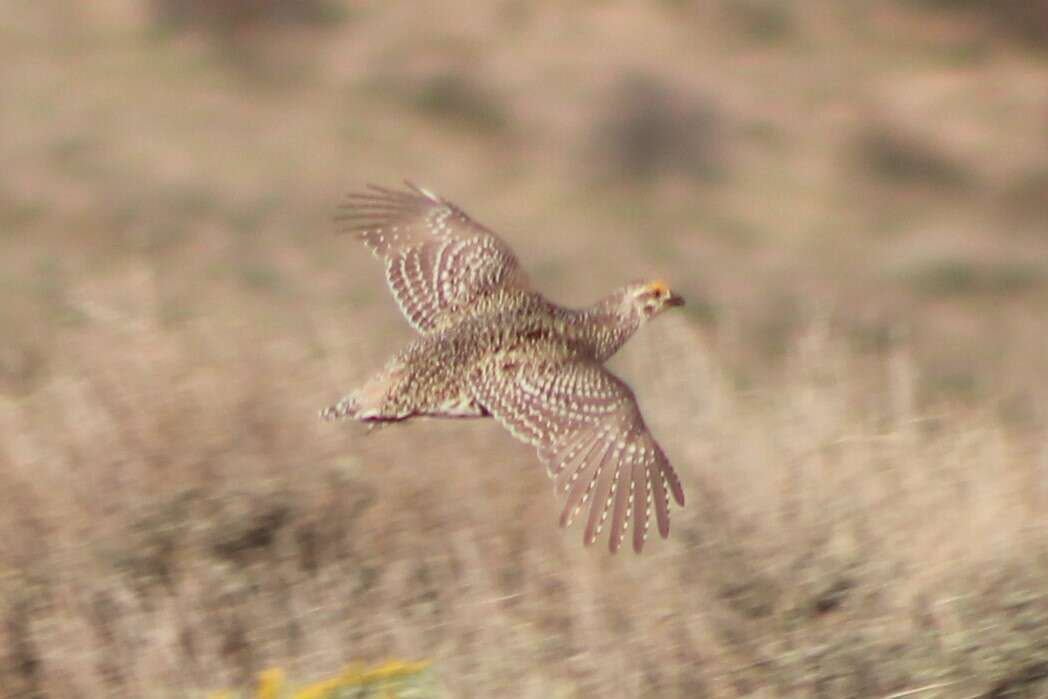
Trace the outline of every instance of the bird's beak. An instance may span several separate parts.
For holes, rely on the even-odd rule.
[[[666,305],[671,306],[683,306],[685,303],[684,298],[676,294],[671,294],[666,301]]]

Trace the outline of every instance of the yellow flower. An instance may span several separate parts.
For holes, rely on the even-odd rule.
[[[408,662],[396,660],[390,660],[374,668],[361,673],[360,682],[364,684],[381,682],[386,680],[407,677],[423,672],[429,665],[428,661]]]
[[[291,699],[330,699],[338,689],[349,687],[370,687],[374,690],[381,690],[384,699],[396,698],[395,686],[387,686],[388,681],[412,676],[425,671],[430,665],[429,661],[412,662],[412,661],[391,660],[369,668],[356,663],[348,665],[339,676],[325,680],[294,690]],[[260,673],[255,699],[280,699],[285,689],[286,683],[285,673],[280,668],[271,668]],[[235,699],[238,695],[234,692],[224,690],[211,693],[207,699]]]
[[[316,683],[298,690],[297,690],[292,699],[327,699],[332,692],[342,686],[344,686],[339,678],[335,678]]]
[[[356,662],[347,666],[340,675],[338,679],[340,683],[339,686],[355,686],[361,684],[361,678],[364,672]]]
[[[264,671],[260,675],[257,699],[277,699],[280,693],[284,683],[284,674],[282,670],[275,668]]]

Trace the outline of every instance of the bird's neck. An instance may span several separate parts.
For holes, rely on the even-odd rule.
[[[613,294],[588,308],[575,311],[576,317],[575,326],[578,330],[578,341],[600,361],[606,361],[622,347],[638,329],[640,322],[635,314],[627,313],[620,294]]]

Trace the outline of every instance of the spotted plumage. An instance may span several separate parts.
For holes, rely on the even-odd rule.
[[[627,284],[586,310],[558,307],[533,290],[509,245],[453,204],[409,183],[406,191],[371,186],[369,192],[349,195],[341,221],[385,265],[386,279],[401,310],[420,337],[390,359],[385,368],[339,402],[321,412],[326,419],[349,418],[368,423],[401,421],[416,417],[494,417],[517,438],[534,446],[565,503],[559,523],[567,527],[586,507],[584,542],[592,545],[608,525],[610,551],[617,551],[632,525],[632,547],[641,552],[653,512],[661,537],[669,535],[669,497],[683,507],[684,491],[669,461],[646,427],[630,387],[602,366],[643,323],[682,301],[660,282]]]

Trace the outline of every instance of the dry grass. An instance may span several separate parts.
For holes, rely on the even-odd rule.
[[[264,666],[284,665],[298,677],[322,676],[352,660],[430,656],[450,696],[503,695],[524,686],[532,694],[711,696],[876,696],[936,682],[949,683],[938,696],[961,697],[1024,681],[1048,660],[1048,546],[1042,515],[1048,505],[1043,435],[1015,433],[991,414],[958,409],[927,416],[915,409],[915,368],[902,347],[872,368],[841,348],[827,329],[816,325],[794,345],[781,385],[756,394],[741,393],[715,366],[688,323],[679,319],[651,328],[653,338],[625,356],[622,370],[641,387],[646,410],[683,473],[691,498],[670,539],[638,559],[579,548],[577,532],[557,533],[553,497],[526,449],[515,448],[494,425],[431,423],[384,430],[369,437],[314,421],[314,399],[334,377],[307,368],[341,363],[353,338],[329,328],[316,348],[301,340],[261,346],[206,323],[172,332],[155,325],[132,329],[100,324],[60,332],[63,353],[34,394],[3,403],[3,530],[19,534],[0,543],[4,661],[0,684],[9,696],[163,696],[245,684]],[[350,356],[380,351],[370,340]]]
[[[215,49],[223,32],[156,33],[148,3],[20,3],[1,24],[0,322],[0,697],[201,697],[223,687],[249,688],[267,667],[306,683],[391,657],[432,659],[437,696],[1043,697],[1048,660],[1048,394],[1048,251],[1043,210],[1045,63],[1034,48],[979,31],[972,17],[908,2],[855,6],[816,2],[593,4],[571,10],[508,1],[480,10],[394,3],[360,7],[319,29],[296,22],[255,22],[235,39],[239,60]],[[683,477],[689,500],[668,542],[654,542],[639,559],[581,548],[578,531],[558,532],[555,499],[531,453],[490,422],[418,423],[372,434],[318,421],[316,411],[362,378],[408,336],[369,256],[328,232],[341,189],[370,180],[392,183],[405,174],[434,187],[504,234],[552,297],[581,304],[622,280],[658,272],[689,297],[688,313],[660,319],[615,360]],[[628,75],[644,75],[655,91],[622,92]],[[690,130],[691,139],[664,139],[667,128]]]

